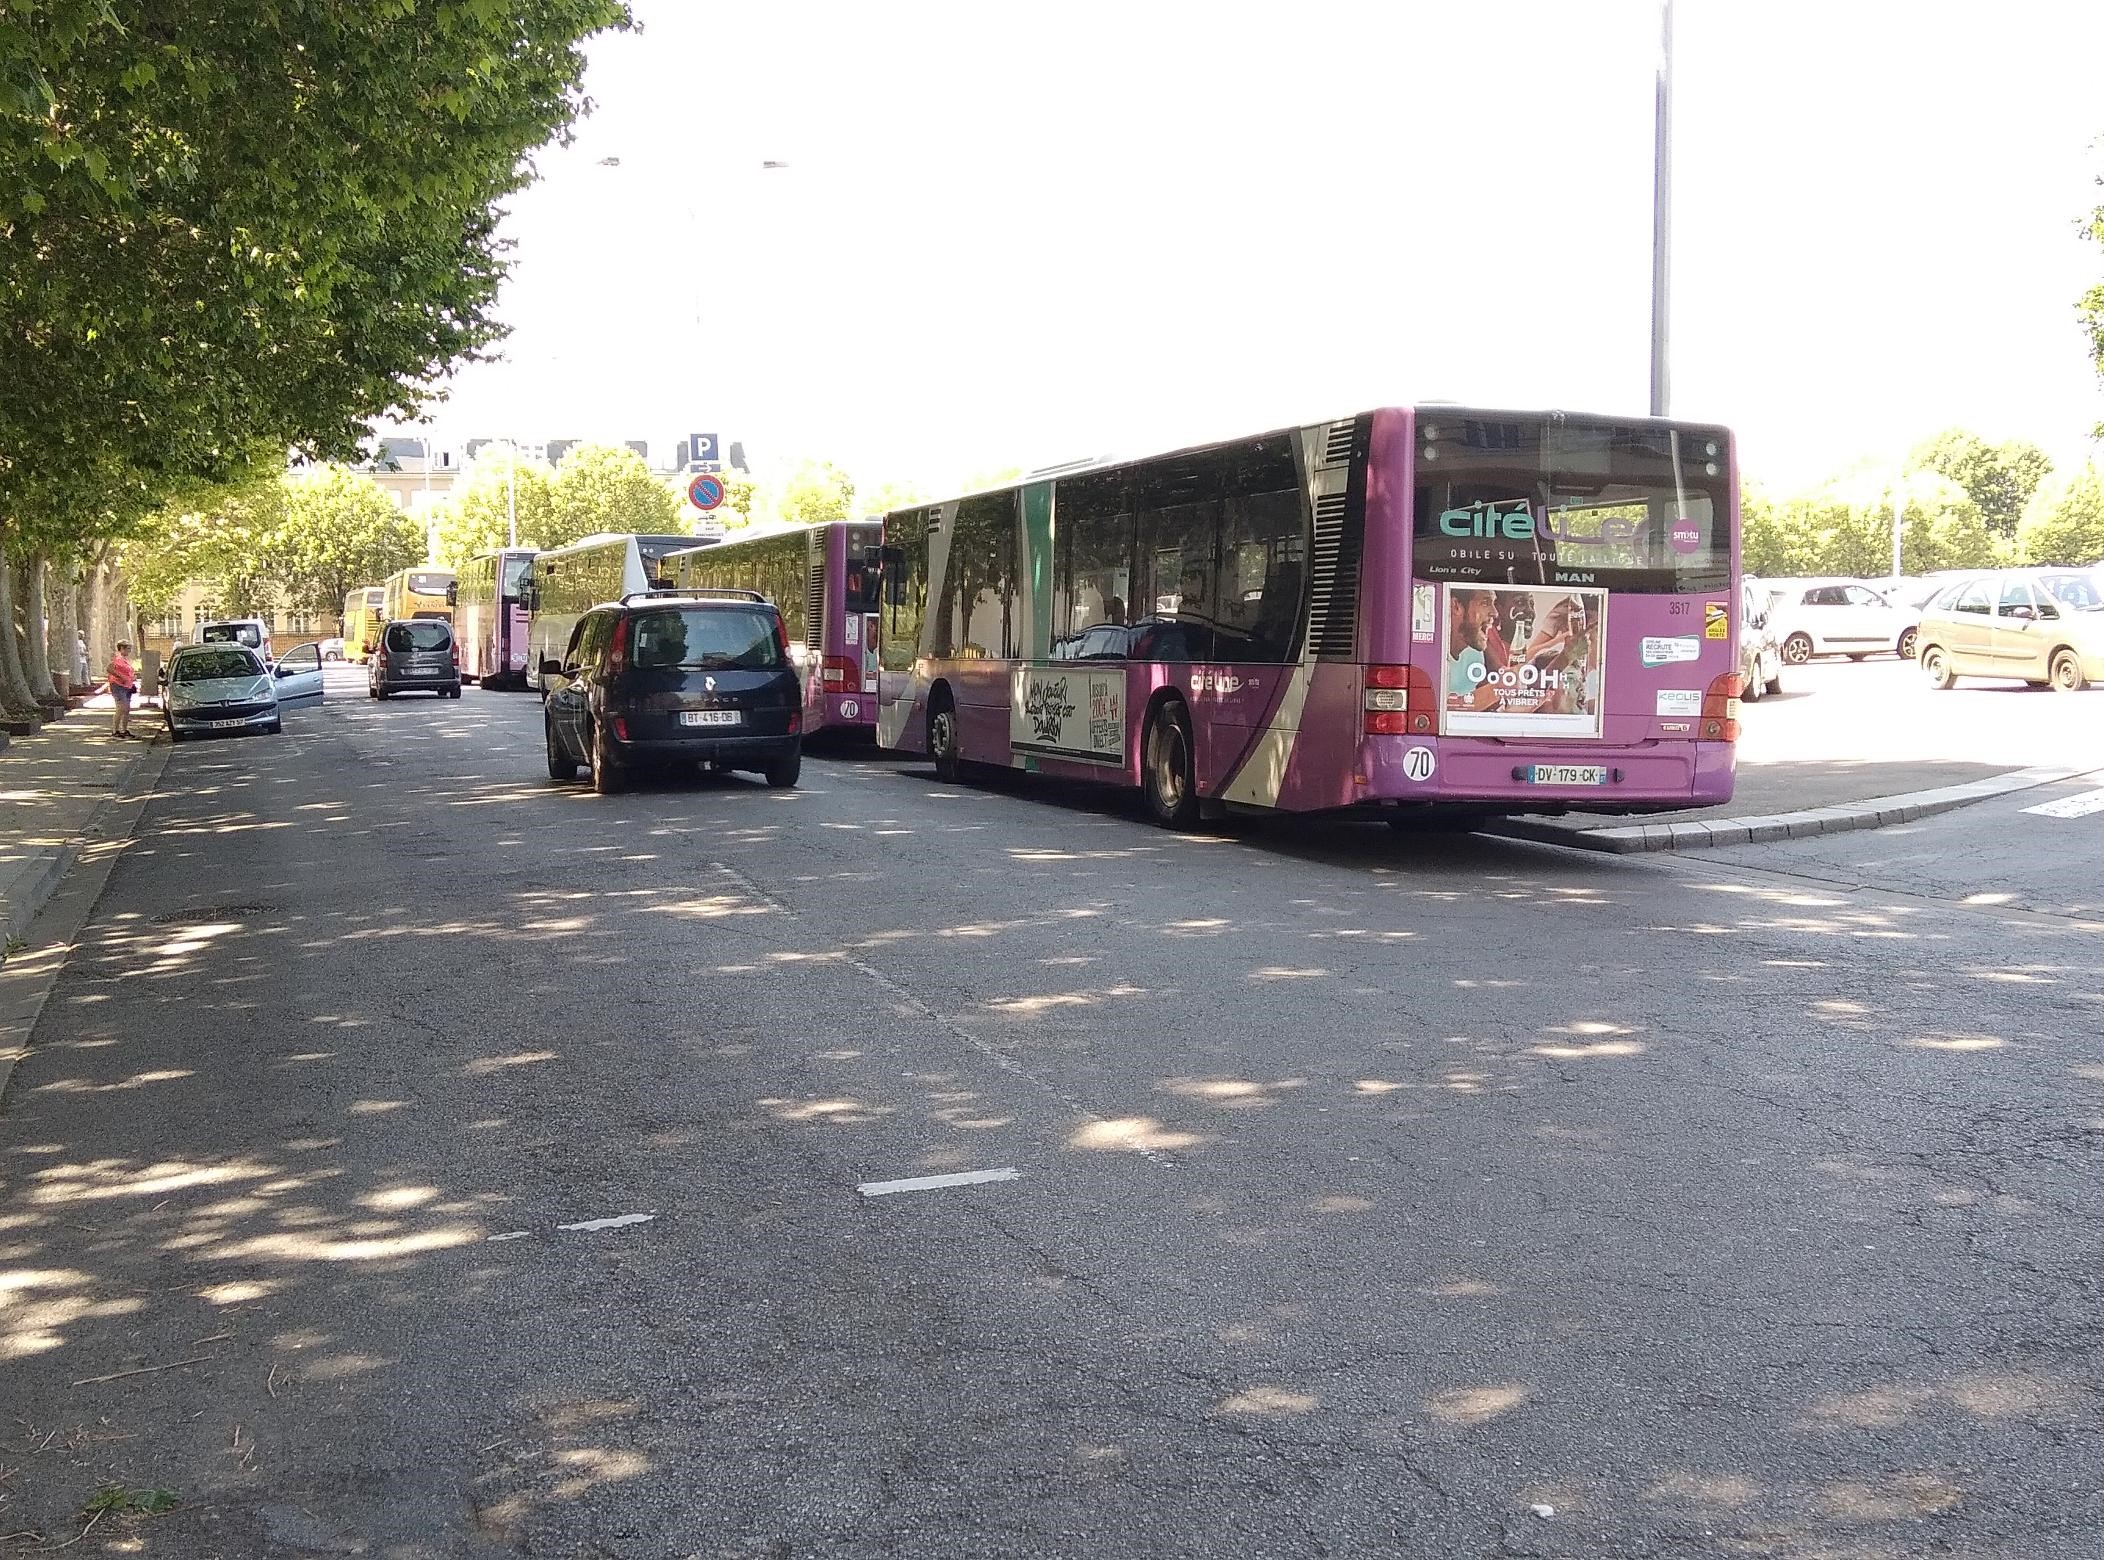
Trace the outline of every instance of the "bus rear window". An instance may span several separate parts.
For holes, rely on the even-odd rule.
[[[1422,579],[1535,585],[1583,584],[1632,593],[1681,594],[1725,589],[1730,571],[1728,452],[1723,431],[1645,426],[1458,419],[1448,425],[1430,414],[1421,421],[1414,495],[1413,570]]]
[[[881,545],[859,548],[851,546],[848,553],[844,593],[846,611],[857,613],[871,613],[879,610],[882,555]]]
[[[421,595],[444,595],[455,578],[450,572],[414,572],[409,575],[408,584],[410,592]]]

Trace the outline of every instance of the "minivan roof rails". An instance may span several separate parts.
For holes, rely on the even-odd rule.
[[[768,599],[762,592],[746,589],[709,587],[660,587],[623,594],[618,603],[624,606],[637,601],[671,598],[734,600],[765,603]]]

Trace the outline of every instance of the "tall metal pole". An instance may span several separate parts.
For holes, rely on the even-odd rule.
[[[1893,500],[1893,527],[1891,565],[1891,574],[1896,578],[1903,576],[1902,561],[1902,537],[1906,497],[1904,483],[1905,478],[1903,473],[1895,488]]]
[[[1671,96],[1673,53],[1673,0],[1661,0],[1661,45],[1656,78],[1652,284],[1650,415],[1661,418],[1669,414],[1669,321],[1671,152]]]
[[[517,548],[516,483],[516,444],[514,440],[508,444],[507,547]]]

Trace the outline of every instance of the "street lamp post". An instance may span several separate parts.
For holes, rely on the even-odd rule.
[[[1661,44],[1656,73],[1651,322],[1650,415],[1660,418],[1669,414],[1669,323],[1671,140],[1671,100],[1673,49],[1673,0],[1661,0]]]

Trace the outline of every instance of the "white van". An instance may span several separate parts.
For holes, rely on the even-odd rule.
[[[260,617],[203,621],[196,626],[193,644],[228,643],[238,644],[256,652],[267,666],[275,660],[268,622]]]

